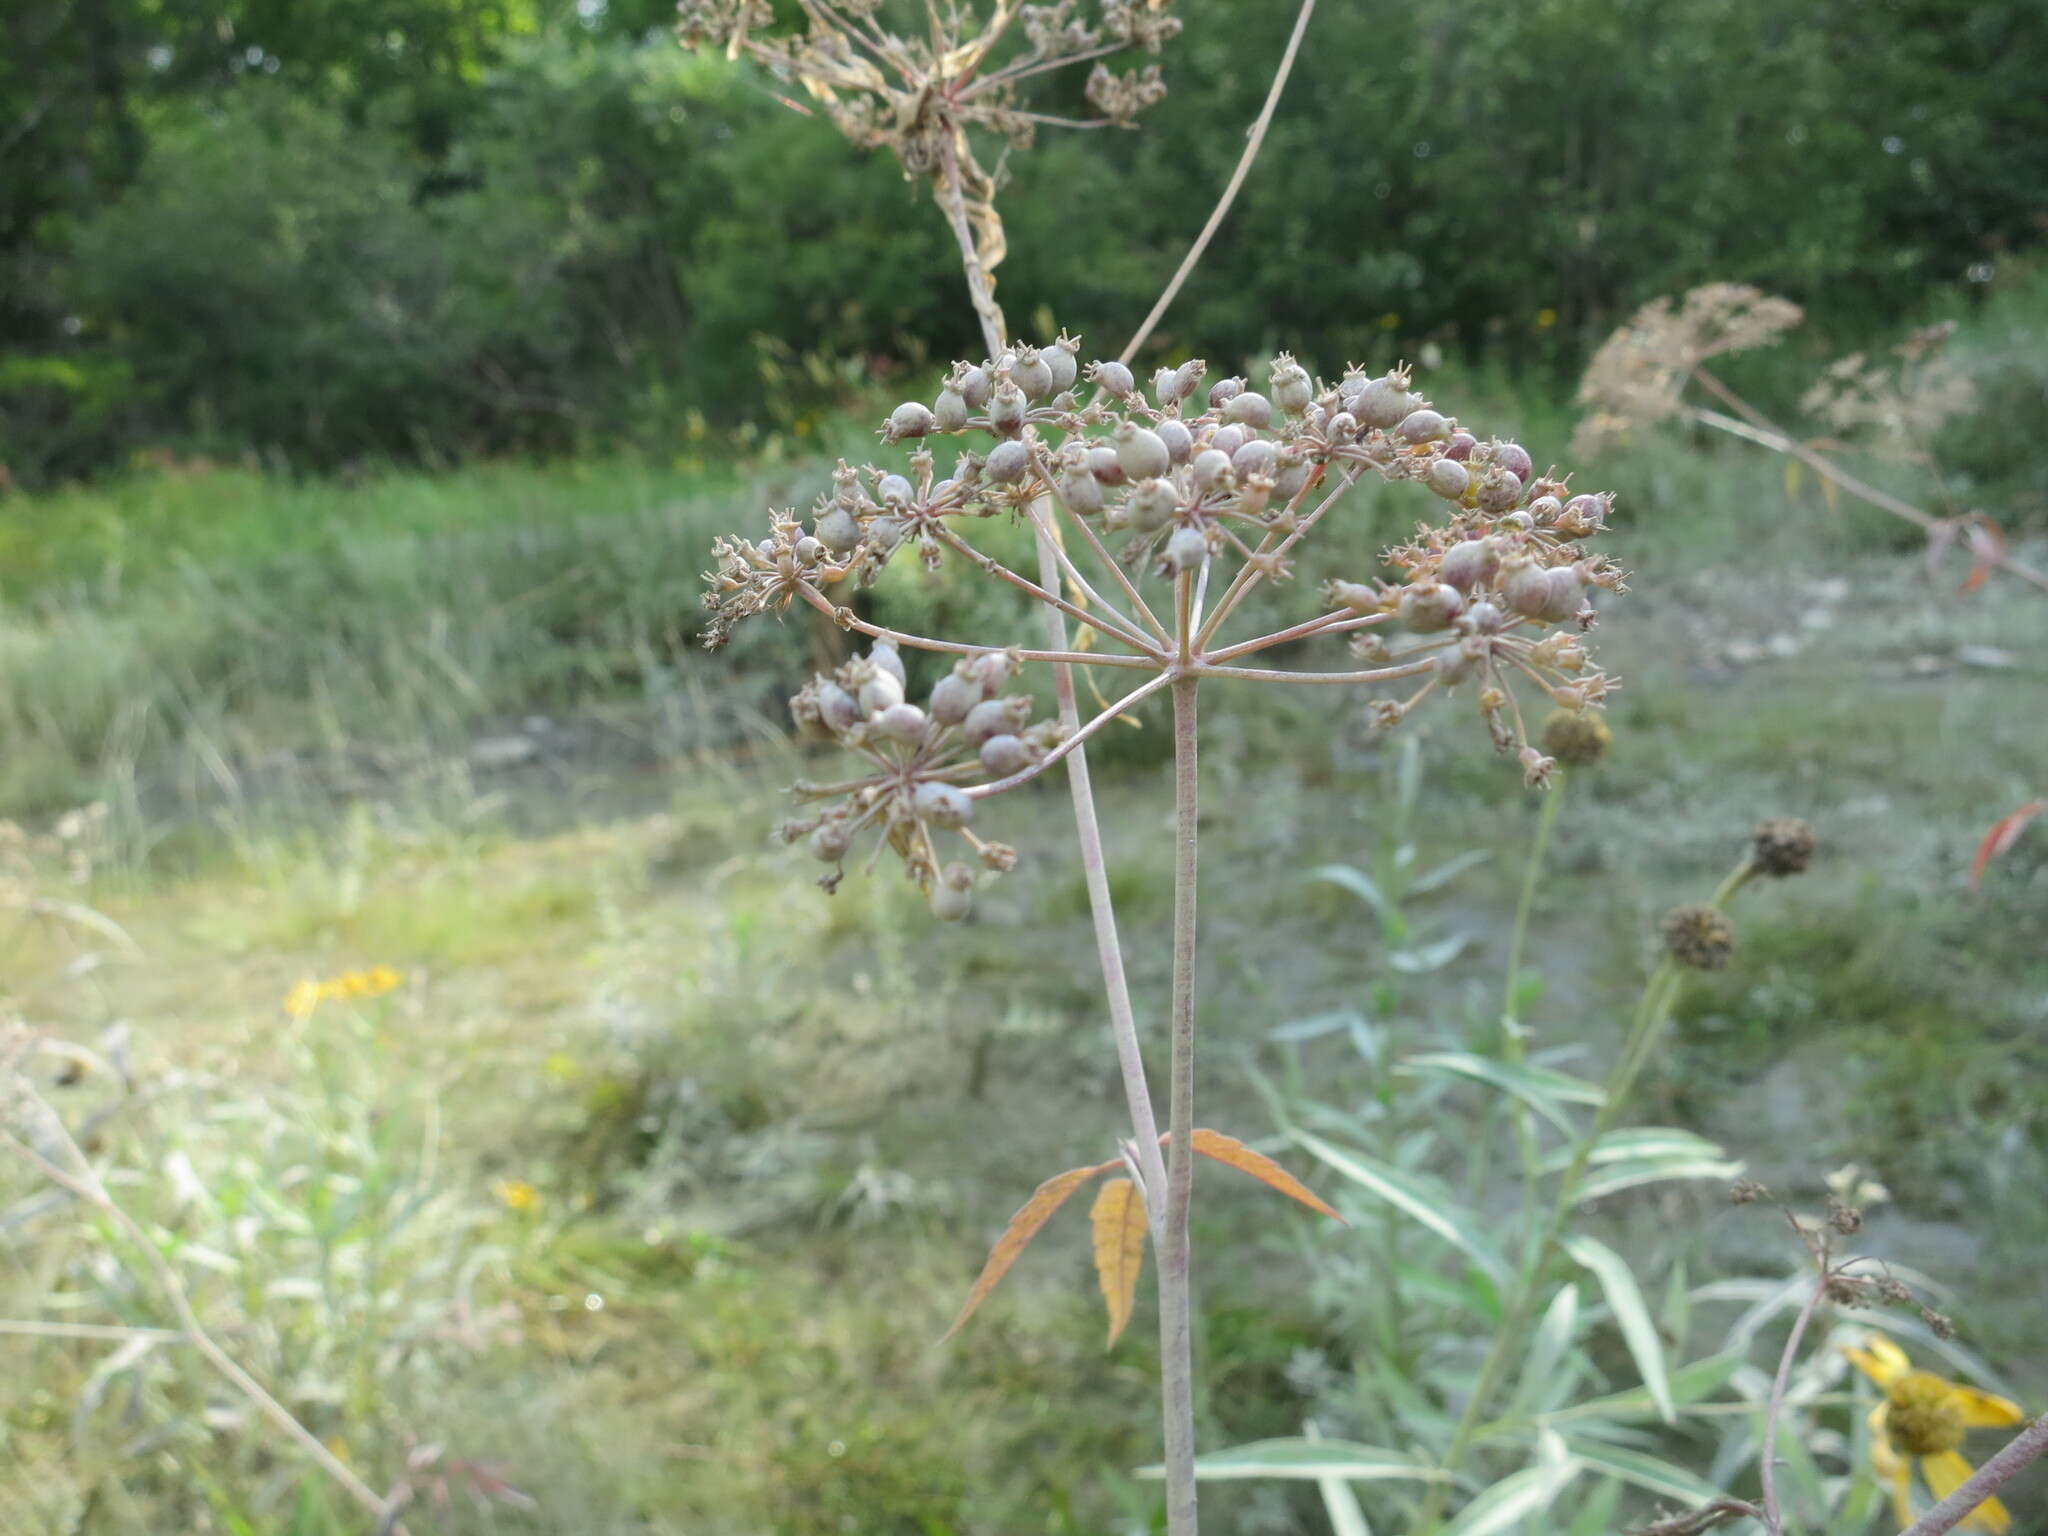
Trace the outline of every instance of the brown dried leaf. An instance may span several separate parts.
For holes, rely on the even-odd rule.
[[[1237,1140],[1214,1130],[1197,1128],[1192,1134],[1191,1143],[1194,1151],[1247,1174],[1279,1192],[1345,1225],[1344,1219],[1330,1206],[1274,1161]]]
[[[1979,844],[1974,857],[1968,881],[1969,888],[1974,894],[1978,889],[1983,875],[1991,862],[2010,848],[2030,821],[2037,816],[2048,812],[2048,800],[2036,800],[2024,804],[1993,824]]]
[[[1074,1191],[1091,1178],[1118,1163],[1112,1162],[1067,1170],[1044,1181],[1012,1217],[1001,1237],[995,1243],[961,1310],[944,1337],[949,1338],[959,1330],[1014,1263],[1038,1231]]]
[[[1133,1180],[1122,1178],[1104,1184],[1091,1210],[1094,1260],[1108,1315],[1107,1348],[1113,1348],[1129,1320],[1133,1310],[1138,1279],[1142,1269],[1147,1227],[1144,1205]]]
[[[1996,523],[1987,516],[1977,513],[1970,523],[1967,532],[1967,539],[1974,565],[1959,590],[1965,594],[1981,587],[2004,558],[2004,539]]]

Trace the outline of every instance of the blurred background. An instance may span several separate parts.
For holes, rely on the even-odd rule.
[[[1046,1236],[958,1344],[933,1347],[994,1232],[1039,1176],[1104,1154],[1120,1120],[1062,790],[1011,797],[1002,834],[1026,859],[972,925],[939,933],[889,870],[825,899],[766,837],[802,764],[781,703],[839,641],[795,615],[707,658],[697,598],[712,536],[817,497],[836,457],[872,458],[875,422],[979,343],[949,235],[923,187],[849,145],[755,69],[679,50],[658,1],[12,0],[0,22],[0,1013],[54,1042],[35,1078],[235,1350],[350,1467],[388,1489],[413,1459],[453,1497],[423,1528],[622,1532],[1125,1532],[1152,1516],[1150,1309],[1107,1357],[1079,1220]],[[1713,889],[1762,815],[1809,817],[1825,850],[1813,873],[1748,897],[1734,962],[1690,991],[1640,1117],[1708,1136],[1757,1178],[1812,1204],[1845,1164],[1884,1187],[1859,1242],[1929,1284],[1961,1331],[1949,1365],[2040,1408],[2047,1397],[2048,827],[2018,834],[1976,881],[1971,860],[1992,824],[2048,791],[2048,594],[1949,549],[1754,442],[1671,420],[1571,453],[1588,358],[1642,303],[1716,281],[1749,283],[1805,306],[1805,323],[1723,371],[1763,412],[1934,519],[1982,517],[2038,568],[2048,532],[2048,15],[2038,3],[1448,0],[1432,6],[1325,5],[1240,202],[1139,363],[1207,356],[1220,376],[1292,350],[1323,376],[1410,359],[1444,408],[1619,493],[1611,550],[1634,574],[1601,630],[1601,661],[1624,678],[1608,761],[1572,781],[1536,910],[1534,1029],[1557,1064],[1596,1078],[1643,976],[1659,913]],[[1222,700],[1209,712],[1206,1123],[1258,1141],[1313,1098],[1439,1176],[1483,1100],[1391,1109],[1385,1052],[1485,1035],[1538,807],[1463,711],[1439,711],[1389,743],[1354,701]],[[159,1330],[165,1295],[101,1224],[13,1165],[0,1172],[0,1314],[117,1329],[109,1338],[0,1330],[0,1530],[319,1532],[363,1529],[346,1503]],[[1055,133],[1004,157],[1002,301],[1017,329],[1114,356],[1184,253],[1236,160],[1296,10],[1282,0],[1184,0],[1163,101],[1130,132]],[[1200,1211],[1206,1444],[1367,1424],[1474,1325],[1388,1318],[1371,1246],[1219,1183]],[[1671,1349],[1711,1355],[1800,1273],[1789,1233],[1708,1183],[1603,1201],[1604,1232],[1654,1283]],[[1157,1019],[1170,898],[1164,733],[1150,716],[1097,754],[1136,983]],[[1941,410],[1817,416],[1808,389],[1844,356],[1871,359],[1945,324]],[[880,622],[979,635],[1011,621],[968,579],[894,569],[871,596]],[[1219,1532],[1326,1530],[1299,1485],[1225,1483],[1204,1503]],[[1426,511],[1393,492],[1369,498],[1301,583],[1363,568]],[[1817,1530],[1859,1478],[1838,1362],[1809,1497]],[[1398,874],[1470,855],[1390,921],[1318,868]],[[1665,1448],[1701,1470],[1744,1461],[1735,1417],[1689,1423]],[[1582,1361],[1587,1381],[1629,1380],[1620,1349]],[[1045,107],[1084,113],[1078,80],[1053,79]]]

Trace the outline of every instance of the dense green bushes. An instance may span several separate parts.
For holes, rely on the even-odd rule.
[[[88,471],[151,443],[272,452],[301,465],[664,438],[700,420],[794,425],[851,376],[964,345],[952,258],[922,190],[786,109],[772,83],[678,50],[640,14],[558,23],[420,3],[435,47],[350,50],[349,15],[374,39],[426,25],[350,0],[304,40],[271,17],[261,66],[202,69],[191,38],[155,45],[189,67],[141,72],[117,114],[147,153],[111,157],[58,207],[50,178],[0,189],[42,218],[0,228],[0,321],[14,357],[0,372],[0,466],[28,482]],[[1316,27],[1258,170],[1162,339],[1231,359],[1289,344],[1326,363],[1438,341],[1523,366],[1567,369],[1626,306],[1712,276],[1750,280],[1813,304],[1836,336],[1888,322],[1932,283],[1961,280],[2030,237],[2048,193],[2047,111],[2018,69],[2048,46],[2048,17],[2022,3],[1778,6],[1761,0],[1460,0],[1438,7],[1330,7]],[[1116,340],[1144,309],[1227,176],[1276,58],[1294,0],[1185,0],[1188,28],[1165,61],[1173,93],[1137,132],[1053,136],[1012,161],[1005,303],[1026,327],[1044,316]],[[146,16],[115,41],[132,55],[153,37]]]

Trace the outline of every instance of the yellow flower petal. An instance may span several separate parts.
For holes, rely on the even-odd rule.
[[[1970,1477],[1974,1469],[1960,1453],[1950,1451],[1922,1458],[1922,1469],[1930,1488],[1938,1499],[1947,1497]],[[1964,1528],[1988,1531],[2000,1536],[2010,1528],[2011,1520],[2009,1512],[1997,1499],[1992,1498],[1979,1505],[1962,1521]]]
[[[1896,1519],[1902,1530],[1911,1526],[1915,1519],[1910,1488],[1910,1470],[1902,1461],[1897,1463],[1895,1470],[1891,1477],[1893,1506]]]
[[[2010,1426],[2025,1423],[2026,1416],[2019,1406],[2010,1400],[1960,1384],[1953,1384],[1953,1391],[1961,1402],[1965,1426],[1973,1428]]]
[[[1844,1352],[1853,1364],[1881,1388],[1885,1388],[1910,1369],[1910,1362],[1902,1350],[1890,1339],[1880,1334],[1868,1334],[1865,1349],[1844,1346]]]
[[[1890,1442],[1887,1425],[1888,1402],[1881,1400],[1868,1415],[1867,1422],[1870,1432],[1870,1457],[1875,1470],[1881,1479],[1893,1479],[1905,1466]]]
[[[325,996],[324,990],[319,983],[309,979],[301,981],[292,987],[284,1000],[284,1008],[288,1015],[295,1019],[303,1019],[311,1015]]]

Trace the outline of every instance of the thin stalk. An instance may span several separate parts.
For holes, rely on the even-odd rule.
[[[1765,1529],[1769,1536],[1781,1536],[1783,1529],[1782,1513],[1776,1486],[1776,1467],[1778,1459],[1778,1428],[1788,1389],[1790,1373],[1806,1330],[1826,1292],[1830,1276],[1826,1260],[1823,1256],[1818,1277],[1798,1315],[1780,1357],[1764,1420],[1759,1466]]]
[[[1663,957],[1645,985],[1620,1054],[1603,1087],[1603,1100],[1587,1133],[1576,1142],[1572,1158],[1561,1176],[1542,1234],[1525,1245],[1523,1262],[1503,1316],[1457,1426],[1443,1464],[1448,1479],[1456,1475],[1479,1430],[1486,1406],[1501,1385],[1508,1362],[1520,1347],[1522,1333],[1532,1319],[1545,1263],[1575,1205],[1579,1185],[1598,1142],[1614,1127],[1683,987],[1684,969],[1668,955]],[[1755,865],[1745,858],[1723,881],[1708,904],[1718,910],[1756,873]],[[1444,1487],[1438,1483],[1428,1493],[1418,1530],[1426,1534],[1437,1530],[1443,1514]]]
[[[1112,1033],[1135,1142],[1149,1224],[1156,1245],[1163,1240],[1169,1180],[1160,1149],[1156,1118],[1149,1090],[1109,884],[1104,849],[1085,747],[1076,746],[1066,755],[1067,771],[1079,850]],[[994,304],[989,276],[981,264],[966,214],[958,162],[949,145],[943,158],[943,178],[935,189],[954,233],[970,291],[991,359],[1001,357],[1005,335],[1001,311]],[[1068,736],[1078,735],[1081,728],[1071,664],[1061,661],[1051,666],[1058,716]],[[1059,584],[1057,551],[1044,520],[1035,519],[1041,582],[1048,591]],[[1067,652],[1070,640],[1060,607],[1048,605],[1042,609],[1050,651]]]
[[[1316,1],[1304,0],[1261,110],[1248,132],[1245,148],[1226,186],[1199,235],[1147,317],[1120,354],[1120,360],[1128,364],[1152,332],[1200,260],[1228,212],[1260,150],[1297,55]]]
[[[807,582],[800,590],[806,602],[837,624],[874,638],[885,639],[898,645],[940,653],[972,656],[987,653],[989,646],[946,641],[915,635],[874,624],[861,618],[850,609],[835,605]],[[1152,659],[1113,653],[1076,651],[1068,649],[1042,650],[1021,649],[1017,653],[1022,660],[1063,665],[1103,666],[1154,671],[1158,663]]]
[[[2048,1415],[2043,1415],[2026,1428],[1963,1483],[1906,1530],[1900,1536],[1943,1536],[2033,1461],[2048,1453]]]
[[[1046,559],[1049,536],[1039,527],[1042,582],[1034,583],[993,557],[980,552],[953,530],[941,526],[934,528],[934,536],[949,548],[975,562],[981,569],[1104,636],[1143,655],[1157,656],[1156,644],[1137,632],[1133,621],[1122,620],[1134,626],[1128,630],[1116,621],[1122,617],[1112,607],[1097,615],[1059,596],[1061,573],[1056,552]]]
[[[1560,765],[1543,802],[1518,901],[1508,954],[1501,1015],[1503,1057],[1515,1066],[1525,1061],[1527,1032],[1518,1016],[1516,999],[1535,895],[1551,836],[1565,795],[1568,770]],[[1534,1128],[1528,1107],[1517,1098],[1512,1107],[1524,1183],[1524,1222],[1533,1215],[1538,1174]]]
[[[1168,1536],[1195,1536],[1197,1526],[1191,1337],[1191,1261],[1189,1222],[1193,1176],[1194,1020],[1199,799],[1197,709],[1198,678],[1183,675],[1173,682],[1175,765],[1175,881],[1167,1202],[1164,1234],[1157,1246]],[[1179,578],[1182,615],[1187,614],[1187,576]]]
[[[1838,467],[1830,459],[1785,432],[1705,368],[1696,366],[1691,376],[1740,415],[1748,424],[1748,430],[1715,412],[1691,408],[1687,414],[1703,423],[1758,443],[1797,460],[1844,491],[1932,533],[1941,526],[1942,520]],[[1988,562],[2044,590],[2048,590],[2048,575],[2001,553]]]

